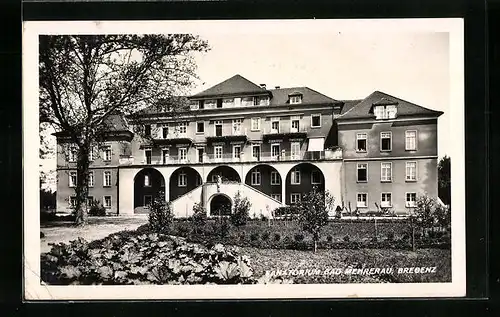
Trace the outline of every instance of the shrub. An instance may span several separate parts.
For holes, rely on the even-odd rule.
[[[193,207],[193,215],[191,216],[191,220],[193,223],[193,225],[195,233],[199,233],[204,226],[206,225],[207,220],[207,216],[206,209],[200,204],[202,203],[195,203]]]
[[[275,233],[274,236],[274,240],[275,242],[279,242],[281,238],[281,235],[279,233]]]
[[[300,242],[304,240],[304,235],[302,234],[298,233],[294,235],[294,239],[296,242]]]
[[[88,214],[90,216],[105,216],[106,214],[106,208],[97,200],[92,200],[90,203]]]
[[[246,225],[247,222],[249,218],[249,213],[251,205],[250,201],[245,197],[241,199],[241,195],[239,191],[235,194],[234,201],[234,205],[233,212],[230,216],[231,222],[234,225],[238,227],[241,226]]]
[[[250,235],[250,240],[252,241],[256,241],[260,238],[259,237],[258,233],[254,232]]]
[[[216,232],[221,238],[226,238],[229,233],[231,226],[231,224],[227,217],[219,217],[216,222],[215,224],[215,228]]]
[[[40,232],[40,238],[45,238],[45,234],[42,232]]]
[[[268,217],[262,214],[260,216],[260,220],[263,221],[268,221]]]
[[[343,241],[346,242],[350,242],[350,238],[349,235],[345,235],[343,238]]]
[[[270,236],[270,233],[268,232],[264,232],[262,235],[262,240],[264,241],[268,241]]]
[[[327,242],[331,243],[333,241],[333,237],[330,235],[328,235],[326,241],[327,239]]]
[[[148,218],[149,229],[157,233],[168,232],[173,221],[174,217],[171,208],[170,204],[165,201],[164,193],[161,190],[154,198],[150,206],[149,205],[150,211]]]
[[[395,236],[395,235],[394,231],[389,231],[387,234],[387,240],[389,241],[393,241]]]

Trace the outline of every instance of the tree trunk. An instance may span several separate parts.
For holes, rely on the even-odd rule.
[[[89,167],[89,154],[90,146],[87,141],[83,145],[79,146],[78,150],[77,163],[77,183],[75,189],[76,198],[75,215],[75,224],[80,226],[86,224],[87,220],[88,183]]]

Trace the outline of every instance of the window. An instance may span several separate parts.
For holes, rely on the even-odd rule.
[[[413,193],[406,193],[406,201],[405,206],[408,207],[415,207],[416,205],[416,193],[412,192]]]
[[[105,146],[104,149],[104,161],[111,161],[111,146]]]
[[[394,105],[382,105],[380,106],[376,106],[374,109],[374,113],[376,117],[376,119],[392,119],[396,118],[397,110],[396,106]]]
[[[70,196],[69,199],[69,203],[70,207],[75,207],[76,205],[76,196]]]
[[[293,95],[295,96],[290,96],[290,104],[300,104],[302,101],[302,96],[300,95]]]
[[[383,163],[385,162],[381,163],[381,181],[384,182],[391,182],[392,180],[392,163],[388,162],[389,163]]]
[[[217,99],[216,103],[216,107],[218,108],[222,108],[223,104],[223,99]]]
[[[321,184],[321,175],[319,171],[312,171],[311,174],[311,184]]]
[[[299,203],[301,201],[301,197],[300,193],[292,193],[290,197],[290,203],[293,204]]]
[[[243,120],[241,119],[234,119],[232,123],[233,127],[233,135],[241,135],[242,131],[242,124]]]
[[[272,198],[280,202],[281,202],[281,194],[271,194],[271,198]]]
[[[184,172],[180,172],[178,175],[178,186],[181,187],[186,187],[187,185],[187,174]]]
[[[253,145],[252,148],[252,156],[256,161],[260,160],[260,145]]]
[[[291,119],[291,132],[299,132],[300,120],[300,116],[292,116]]]
[[[185,162],[187,159],[187,148],[179,148],[179,159],[181,162]]]
[[[260,169],[256,168],[258,169],[254,169],[251,174],[251,185],[261,185],[261,176]]]
[[[279,158],[280,152],[280,144],[278,143],[273,143],[275,144],[271,144],[271,157],[276,160]]]
[[[311,118],[311,127],[315,128],[316,127],[321,127],[321,115],[319,114],[317,115],[312,115]]]
[[[279,117],[275,118],[271,118],[271,133],[279,133],[280,122],[280,118]]]
[[[69,173],[69,187],[76,187],[77,181],[77,173],[76,171],[72,171],[70,172]]]
[[[94,172],[92,171],[90,171],[88,175],[88,186],[90,187],[94,187]]]
[[[221,146],[214,146],[214,158],[217,160],[221,160],[223,156],[223,147]]]
[[[240,159],[241,151],[241,145],[234,145],[233,148],[233,158],[236,159]]]
[[[280,185],[280,177],[278,172],[274,171],[272,171],[271,174],[271,185]]]
[[[94,151],[95,151],[94,147],[91,147],[90,151],[89,152],[89,160],[90,162],[94,161],[95,157],[94,159]]]
[[[69,149],[68,157],[68,161],[71,162],[76,162],[77,160],[77,150],[76,146],[71,146]]]
[[[360,208],[366,208],[368,206],[367,203],[367,194],[365,193],[358,193],[357,196],[357,204],[356,206]]]
[[[251,130],[254,131],[259,131],[260,129],[260,118],[252,118],[251,121]]]
[[[144,195],[143,199],[144,205],[142,205],[148,209],[152,202],[152,195]]]
[[[151,182],[150,177],[147,173],[145,176],[144,174],[144,187],[151,187]]]
[[[406,162],[406,181],[416,181],[417,179],[417,162]]]
[[[104,171],[103,175],[104,177],[103,186],[106,187],[110,187],[111,185],[111,172],[109,171]]]
[[[298,168],[295,168],[291,173],[291,184],[300,184],[301,180],[301,176],[300,171]]]
[[[111,196],[104,196],[103,199],[103,203],[104,201],[103,206],[106,208],[111,208],[112,204]]]
[[[200,109],[204,109],[204,100],[200,100],[198,103],[199,110]]]
[[[196,133],[200,133],[200,134],[204,133],[204,122],[197,122],[197,128]]]
[[[167,164],[169,159],[169,149],[162,149],[162,158],[163,164]]]
[[[218,120],[214,122],[215,136],[222,136],[223,133],[222,132],[223,124],[222,126],[222,121]]]
[[[382,193],[381,196],[381,207],[392,207],[392,194],[390,193]]]
[[[258,97],[253,97],[253,105],[256,106],[260,105],[260,98]]]
[[[145,125],[144,128],[144,132],[145,136],[150,137],[151,135],[151,125],[147,124],[149,125]]]
[[[168,133],[169,131],[168,126],[163,126],[162,129],[162,137],[163,139],[167,139],[168,137]]]
[[[93,201],[94,201],[93,196],[88,196],[87,199],[87,205],[90,206],[92,205]]]
[[[381,132],[380,135],[380,143],[381,151],[391,151],[392,145],[392,133],[390,132]]]
[[[146,164],[151,164],[152,154],[152,150],[150,149],[146,149],[144,153],[145,154],[145,158]]]
[[[357,182],[367,182],[367,164],[365,163],[358,163],[357,166]]]
[[[366,152],[367,150],[367,133],[357,133],[356,138],[356,151],[359,152]]]
[[[178,131],[180,135],[185,135],[187,132],[187,122],[182,122],[178,124]]]
[[[408,150],[417,150],[417,131],[413,130],[414,131],[405,131],[405,149]]]
[[[300,142],[291,142],[291,157],[293,160],[300,159]]]

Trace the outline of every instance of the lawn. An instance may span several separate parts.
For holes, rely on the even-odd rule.
[[[44,233],[45,237],[41,239],[41,252],[48,252],[50,249],[49,243],[58,243],[62,242],[67,243],[80,237],[84,238],[85,240],[90,241],[103,238],[113,233],[125,230],[135,230],[140,226],[147,223],[147,215],[137,215],[139,216],[127,217],[122,216],[118,217],[88,217],[88,223],[83,227],[75,227],[71,221],[54,221],[41,223],[40,230]]]
[[[415,252],[403,250],[370,249],[350,250],[345,249],[331,250],[319,250],[315,253],[311,251],[263,249],[248,247],[241,247],[240,252],[250,257],[252,266],[257,277],[273,270],[312,270],[317,269],[322,273],[309,276],[292,276],[295,283],[371,283],[390,282],[394,283],[441,282],[451,282],[451,251],[439,249],[420,249]],[[393,268],[393,273],[389,274],[357,275],[351,274],[328,274],[337,269],[344,271],[348,267],[361,269],[368,268]],[[435,272],[398,274],[398,268],[436,267]]]

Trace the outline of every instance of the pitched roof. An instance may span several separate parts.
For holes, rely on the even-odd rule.
[[[302,94],[302,103],[307,104],[332,103],[337,103],[338,101],[307,87],[295,87],[291,88],[281,88],[268,90],[272,93],[272,97],[270,105],[272,106],[285,105],[289,104],[289,96],[292,95]]]
[[[343,105],[341,112],[341,115],[345,113],[351,109],[356,105],[362,101],[362,99],[357,99],[359,100],[342,100],[340,101],[344,104]]]
[[[259,86],[255,84],[238,74],[230,78],[195,95],[191,96],[191,98],[198,98],[214,96],[223,95],[245,94],[260,93],[265,93],[266,89]]]
[[[125,118],[122,114],[116,113],[112,114],[111,114],[103,121],[103,126],[105,126],[107,131],[130,131],[130,128]]]
[[[344,111],[344,108],[338,119],[372,118],[374,117],[372,109],[373,105],[392,104],[396,104],[398,116],[425,115],[435,116],[437,117],[444,113],[442,112],[429,109],[390,95],[379,91],[375,91],[367,97]]]

